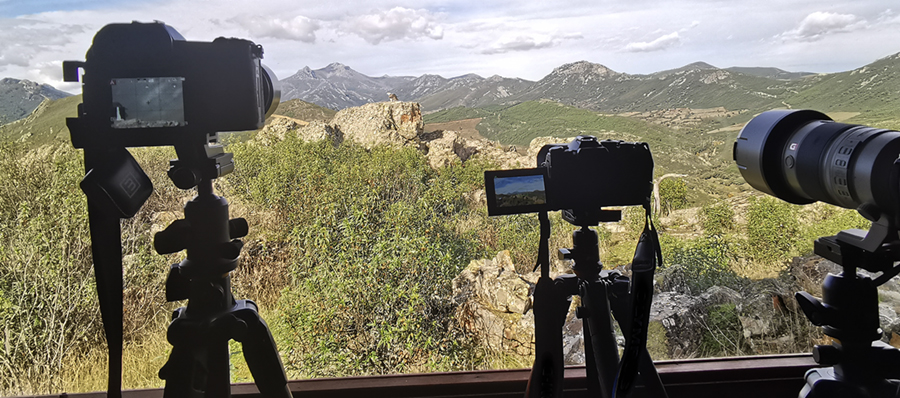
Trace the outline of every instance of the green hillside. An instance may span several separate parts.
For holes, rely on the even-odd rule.
[[[900,113],[900,53],[881,59],[866,66],[851,71],[811,77],[799,82],[795,88],[797,93],[786,98],[785,102],[795,108],[802,107],[815,109],[826,112],[835,111],[871,112],[875,111],[892,110]]]
[[[82,95],[76,95],[57,100],[45,100],[29,117],[4,125],[0,126],[0,141],[15,141],[26,142],[29,147],[35,147],[59,140],[69,140],[69,131],[65,123],[65,117],[75,117],[77,112],[77,106],[81,101]]]

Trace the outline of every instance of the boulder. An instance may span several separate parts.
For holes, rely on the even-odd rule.
[[[662,354],[669,358],[681,358],[694,356],[699,350],[699,346],[706,321],[706,317],[708,302],[704,298],[673,292],[664,292],[654,296],[650,316],[650,329],[662,332],[665,336],[648,336],[648,340],[652,338],[656,340],[663,340],[667,343]]]
[[[284,140],[289,132],[293,132],[302,127],[300,124],[290,119],[280,118],[273,118],[257,133],[254,140],[258,143],[264,146],[269,146],[273,144]]]
[[[423,133],[424,123],[419,104],[414,102],[406,102],[392,101],[366,104],[358,107],[347,108],[338,112],[328,125],[333,129],[341,132],[344,138],[358,143],[368,148],[378,145],[386,145],[395,146],[412,145],[418,147],[419,143],[419,135]]]
[[[426,155],[432,168],[446,167],[456,161],[460,161],[464,162],[477,152],[476,146],[469,145],[469,140],[462,139],[457,132],[451,131],[437,131],[427,134],[423,134],[420,138],[426,149]]]
[[[539,276],[538,271],[523,275],[518,273],[508,251],[500,251],[494,259],[473,260],[452,282],[453,300],[457,306],[456,320],[461,327],[480,341],[483,346],[492,350],[522,357],[533,355],[535,322],[530,294]],[[564,329],[564,349],[567,364],[575,365],[584,363],[581,321],[574,316],[574,307],[567,313],[567,320]]]
[[[333,128],[332,126],[322,121],[312,121],[307,125],[299,128],[296,133],[299,138],[305,141],[310,142],[325,140],[331,141],[334,146],[340,145],[344,139],[343,133],[338,129]]]

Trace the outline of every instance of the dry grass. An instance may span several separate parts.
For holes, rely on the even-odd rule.
[[[165,327],[148,333],[141,343],[132,343],[124,345],[123,356],[123,389],[138,389],[163,387],[164,383],[158,376],[158,371],[166,361],[170,347],[166,339],[166,332]],[[61,390],[69,393],[103,391],[107,390],[108,359],[105,346],[99,346],[88,352],[71,353],[64,361],[64,371],[60,374]]]

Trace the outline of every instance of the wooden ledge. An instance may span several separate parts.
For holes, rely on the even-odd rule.
[[[809,353],[787,355],[660,361],[656,365],[670,398],[687,397],[702,397],[755,398],[763,394],[766,398],[786,397],[795,398],[804,384],[803,376],[807,370],[817,366]],[[331,398],[354,397],[394,397],[398,398],[431,397],[523,397],[530,369],[476,371],[314,379],[289,381],[289,387],[297,398],[327,397]],[[578,366],[565,369],[565,397],[587,397],[584,366]],[[237,384],[232,387],[232,396],[242,398],[261,397],[254,384]],[[162,398],[163,389],[124,390],[123,398]],[[106,398],[105,392],[55,395],[41,397]]]

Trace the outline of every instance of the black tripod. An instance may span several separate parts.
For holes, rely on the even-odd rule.
[[[168,175],[180,187],[197,185],[197,196],[184,206],[185,218],[176,221],[155,236],[154,247],[159,254],[172,253],[187,249],[187,258],[180,263],[172,266],[166,284],[166,296],[169,301],[188,300],[187,306],[176,310],[166,336],[173,347],[168,361],[160,371],[160,378],[166,380],[164,397],[230,397],[231,388],[228,341],[233,339],[242,343],[244,356],[258,388],[265,397],[291,397],[286,376],[274,340],[255,303],[250,300],[235,301],[231,292],[230,274],[237,266],[242,243],[239,239],[248,233],[248,224],[243,218],[229,219],[227,200],[214,194],[211,173],[197,173],[190,159],[173,161]],[[212,153],[206,148],[208,156],[203,163],[204,167],[233,168],[230,154]]]
[[[818,364],[831,367],[811,369],[805,374],[806,384],[800,394],[801,398],[825,398],[836,397],[851,398],[900,397],[900,351],[881,342],[882,331],[879,327],[877,287],[899,273],[900,268],[893,264],[900,259],[900,242],[897,229],[883,216],[869,231],[855,230],[842,231],[836,236],[820,238],[815,243],[815,253],[843,266],[842,275],[829,274],[823,284],[823,303],[806,292],[797,292],[796,298],[808,319],[815,325],[822,326],[825,334],[836,339],[832,345],[819,345],[814,348],[813,355]],[[873,280],[856,272],[857,267],[873,272],[882,272],[881,276]]]
[[[600,210],[587,213],[564,211],[563,216],[566,221],[581,228],[573,232],[573,249],[560,249],[560,258],[574,260],[574,274],[561,275],[551,280],[549,276],[549,220],[545,212],[540,214],[541,228],[541,245],[538,266],[543,265],[534,295],[536,357],[526,393],[527,398],[548,397],[561,397],[563,386],[562,330],[573,295],[581,296],[581,305],[576,310],[576,316],[584,320],[583,325],[588,392],[591,396],[607,398],[613,397],[618,390],[620,396],[630,391],[635,377],[638,373],[644,386],[640,395],[650,397],[667,397],[666,393],[650,356],[646,349],[646,320],[650,302],[648,296],[643,303],[632,304],[629,279],[616,271],[604,270],[600,259],[597,233],[588,227],[620,220],[621,211]],[[612,319],[610,314],[614,315],[627,339],[621,367]],[[635,280],[644,279],[638,274],[641,260],[636,256],[634,264]],[[652,290],[652,268],[648,281]],[[642,252],[640,243],[638,252]]]

